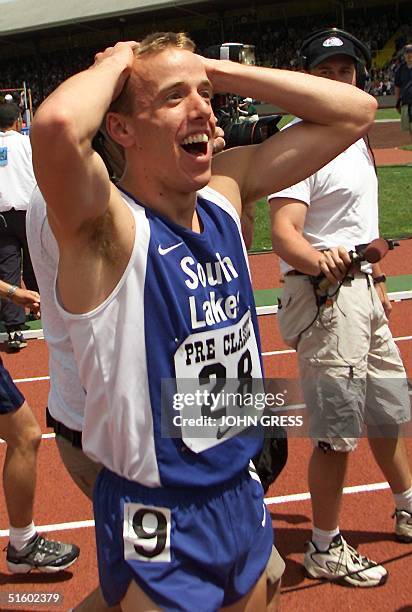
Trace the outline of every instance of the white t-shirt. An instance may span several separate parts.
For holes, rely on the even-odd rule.
[[[289,198],[303,202],[308,206],[304,226],[303,235],[314,248],[321,250],[341,245],[350,251],[357,245],[369,243],[379,236],[378,221],[378,183],[373,163],[364,140],[360,139],[310,177],[286,189],[268,196],[269,203],[275,198]],[[280,260],[281,271],[284,274],[293,268],[284,261]],[[296,123],[299,119],[291,123]]]
[[[50,384],[48,407],[51,414],[55,419],[74,430],[81,431],[83,427],[85,400],[85,395],[80,381],[71,343],[66,326],[57,309],[54,296],[54,285],[59,258],[58,246],[48,223],[45,203],[40,191],[36,186],[28,207],[26,219],[26,230],[29,248],[33,265],[41,296],[41,314],[45,338],[48,343]]]
[[[0,212],[5,212],[13,208],[17,210],[26,210],[32,193],[36,183],[32,165],[32,154],[30,141],[29,137],[12,130],[4,132],[0,131],[0,147],[1,153],[0,160]]]

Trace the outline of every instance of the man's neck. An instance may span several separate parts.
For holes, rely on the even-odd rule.
[[[168,189],[158,188],[157,184],[151,188],[146,181],[145,183],[132,180],[126,175],[119,183],[119,187],[123,189],[134,197],[140,202],[155,212],[160,214],[166,217],[176,224],[186,227],[195,231],[199,231],[199,223],[195,211],[197,192],[183,193]],[[143,190],[140,186],[144,184]]]

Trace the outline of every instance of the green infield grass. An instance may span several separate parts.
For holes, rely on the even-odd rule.
[[[396,109],[392,108],[384,108],[382,109],[378,109],[376,115],[376,119],[383,120],[387,120],[391,119],[400,120],[400,116]],[[284,114],[277,127],[280,129],[285,125],[290,122],[293,117],[292,115]]]
[[[378,167],[379,187],[380,231],[382,236],[389,238],[412,236],[412,167],[403,166]],[[261,199],[256,206],[255,229],[252,251],[271,250],[271,244],[268,207],[265,199]]]
[[[390,119],[400,120],[400,115],[396,110],[395,108],[381,108],[383,109],[378,109],[376,115],[376,119],[382,120],[385,119],[389,120]]]

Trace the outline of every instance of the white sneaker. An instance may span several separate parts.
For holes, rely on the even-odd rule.
[[[342,582],[353,586],[364,587],[374,587],[385,583],[388,575],[384,567],[369,559],[359,554],[353,547],[349,546],[343,537],[339,533],[333,540],[326,551],[321,551],[316,548],[312,541],[308,542],[304,560],[304,566],[309,577],[314,578],[321,578],[332,581]]]
[[[395,529],[395,533],[398,540],[404,542],[408,543],[412,543],[412,513],[405,510],[395,510],[393,516],[396,520]]]

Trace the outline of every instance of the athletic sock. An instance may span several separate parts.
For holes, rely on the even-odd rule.
[[[316,548],[322,552],[326,551],[329,547],[332,541],[340,532],[339,527],[337,527],[333,530],[329,531],[322,530],[313,526],[312,535],[312,541]]]
[[[393,494],[395,502],[396,510],[405,510],[410,513],[412,513],[412,487],[402,493],[398,494]]]
[[[9,531],[9,539],[10,543],[17,551],[22,550],[31,539],[33,539],[37,532],[33,522],[25,527],[21,528],[17,528],[10,526]]]

